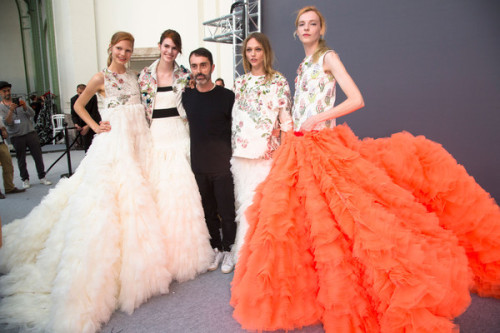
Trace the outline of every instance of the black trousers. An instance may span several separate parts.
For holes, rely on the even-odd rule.
[[[92,143],[95,133],[95,132],[89,129],[88,133],[87,134],[82,136],[82,142],[85,152],[87,152],[89,148]]]
[[[33,131],[27,134],[21,136],[11,137],[11,142],[16,152],[16,156],[19,170],[20,174],[22,180],[29,180],[29,174],[27,170],[26,163],[26,147],[28,147],[33,158],[34,159],[39,179],[45,178],[45,170],[42,156],[42,152],[40,142],[37,133]]]
[[[206,223],[211,237],[211,242],[212,248],[216,248],[222,251],[229,251],[234,242],[236,233],[234,194],[234,185],[232,175],[230,171],[226,173],[218,174],[203,174],[195,173],[195,177],[198,185],[202,200]],[[221,228],[222,230],[222,238],[221,235]]]

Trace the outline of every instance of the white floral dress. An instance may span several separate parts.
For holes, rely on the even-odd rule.
[[[235,199],[237,230],[235,241],[232,251],[237,259],[239,250],[243,244],[248,225],[245,215],[246,210],[252,203],[255,189],[267,176],[271,167],[273,153],[280,145],[280,132],[291,130],[292,122],[290,111],[291,103],[289,86],[285,78],[280,73],[276,73],[268,80],[263,76],[255,76],[249,73],[238,78],[234,84],[235,100],[232,113],[232,140],[233,156],[231,160],[231,168],[235,185]]]
[[[323,69],[323,62],[326,54],[335,51],[330,50],[319,57],[317,62],[312,62],[312,56],[306,57],[300,65],[297,71],[297,76],[295,80],[295,88],[294,103],[292,111],[294,127],[294,131],[298,131],[304,122],[310,117],[326,111],[334,106],[336,95],[336,80],[330,73],[326,73]],[[326,128],[333,128],[336,124],[334,119],[317,124],[313,130],[320,130]]]

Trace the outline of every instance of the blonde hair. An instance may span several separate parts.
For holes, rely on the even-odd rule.
[[[273,69],[274,53],[271,46],[270,42],[268,38],[265,34],[258,32],[253,32],[244,40],[242,48],[243,61],[243,65],[245,73],[250,72],[252,67],[247,57],[246,52],[246,48],[248,43],[251,39],[255,39],[262,46],[264,53],[264,69],[266,78],[265,82],[266,81],[270,80],[277,71]]]
[[[108,53],[107,66],[111,66],[110,65],[112,61],[112,53],[111,51],[112,47],[121,41],[126,40],[131,42],[133,48],[135,39],[134,39],[133,35],[127,32],[121,31],[117,31],[119,32],[114,33],[111,39],[108,49]]]
[[[300,16],[301,16],[305,13],[309,12],[313,12],[317,14],[319,18],[321,30],[321,35],[318,46],[314,53],[312,57],[313,62],[317,62],[320,56],[327,51],[330,50],[325,41],[324,36],[326,33],[326,21],[324,17],[318,9],[314,6],[306,6],[299,10],[296,18],[295,23],[296,28],[298,28],[299,20]]]

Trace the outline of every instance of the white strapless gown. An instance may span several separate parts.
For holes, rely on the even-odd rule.
[[[25,218],[17,220],[3,227],[4,245],[0,250],[0,270],[5,274],[0,279],[0,322],[7,323],[11,326],[21,327],[21,331],[50,332],[95,332],[108,320],[116,308],[129,313],[152,296],[167,292],[172,278],[166,266],[166,240],[158,215],[144,167],[151,139],[140,98],[135,77],[132,73],[114,74],[105,69],[106,104],[109,108],[102,111],[102,119],[110,121],[112,130],[96,136],[87,154],[72,177],[61,180],[36,207]]]
[[[153,195],[157,204],[160,219],[166,237],[167,267],[173,278],[180,282],[192,279],[198,274],[206,271],[213,258],[214,252],[210,244],[210,236],[206,224],[199,190],[190,165],[190,142],[187,124],[180,116],[153,118],[151,123],[152,147],[150,151],[148,167],[148,176],[153,188]],[[174,91],[162,91],[157,93],[155,104],[155,109],[176,108],[176,97]],[[180,113],[184,113],[181,108]]]

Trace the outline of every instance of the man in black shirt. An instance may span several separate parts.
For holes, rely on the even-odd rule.
[[[221,269],[223,273],[230,273],[234,267],[234,259],[230,251],[234,241],[236,232],[233,177],[230,170],[231,146],[231,114],[235,96],[233,92],[220,86],[216,86],[212,81],[211,75],[214,69],[212,54],[206,48],[200,48],[191,52],[189,60],[193,78],[196,82],[196,87],[192,89],[186,88],[181,99],[186,112],[190,128],[191,150],[191,166],[200,191],[207,225],[211,238],[211,244],[214,249],[215,258],[208,270],[215,270],[222,260]],[[222,229],[222,238],[219,230]]]
[[[85,90],[86,86],[85,84],[79,84],[77,87],[77,94],[71,98],[71,113],[72,119],[77,131],[81,133],[82,139],[82,143],[86,153],[91,144],[95,133],[78,115],[74,109],[74,105],[81,93]],[[98,110],[98,104],[97,97],[95,94],[89,101],[85,107],[92,119],[98,123],[102,120]]]

